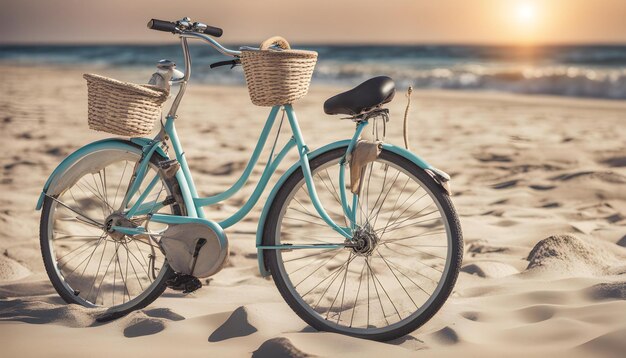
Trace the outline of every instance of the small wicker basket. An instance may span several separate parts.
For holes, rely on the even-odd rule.
[[[147,135],[153,130],[154,121],[160,119],[162,106],[168,97],[168,92],[155,86],[129,83],[93,74],[84,74],[83,77],[87,80],[88,92],[88,123],[90,128],[98,131],[102,131],[118,135],[133,137]]]
[[[291,49],[288,42],[283,37],[272,37],[262,43],[259,50],[242,50],[241,60],[251,100],[257,106],[271,106],[289,104],[303,97],[307,94],[313,72],[318,56],[317,52]],[[275,44],[283,50],[269,48]]]

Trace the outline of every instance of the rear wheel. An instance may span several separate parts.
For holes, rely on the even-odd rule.
[[[291,175],[280,189],[272,205],[264,226],[264,245],[302,245],[310,248],[285,250],[265,250],[266,261],[278,289],[291,308],[304,320],[315,328],[375,340],[389,340],[408,334],[429,320],[441,307],[453,289],[462,259],[462,233],[457,216],[449,197],[427,173],[409,160],[384,149],[378,159],[363,169],[361,190],[357,207],[357,225],[352,241],[346,241],[320,218],[310,201],[302,171],[298,171]],[[340,225],[349,226],[348,219],[344,216],[339,197],[339,160],[346,151],[345,147],[327,152],[310,161],[316,189],[323,205],[333,220]],[[346,246],[311,248],[314,244],[332,244],[350,243]]]
[[[149,222],[149,216],[145,214],[127,220],[123,218],[123,211],[131,207],[144,191],[149,191],[144,203],[161,203],[169,196],[174,198],[173,202],[166,206],[155,205],[148,211],[166,214],[184,215],[184,205],[180,201],[179,189],[175,178],[169,179],[161,176],[157,168],[157,162],[165,159],[157,154],[153,155],[148,171],[142,185],[126,207],[122,209],[122,202],[130,182],[134,167],[141,159],[142,149],[129,144],[126,149],[112,148],[91,152],[80,159],[56,182],[59,183],[45,199],[40,224],[40,242],[44,264],[49,277],[58,294],[67,302],[89,307],[107,308],[109,313],[126,313],[146,306],[159,297],[166,287],[165,281],[173,274],[159,246],[158,237],[148,235],[131,237],[106,230],[108,224],[126,226],[146,225],[151,232],[165,230],[167,225]],[[148,184],[154,176],[159,176],[156,185],[149,189]]]

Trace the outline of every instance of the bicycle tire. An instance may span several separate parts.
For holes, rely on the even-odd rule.
[[[391,329],[384,329],[370,332],[366,329],[358,332],[329,324],[329,321],[307,309],[290,288],[292,284],[281,268],[282,264],[278,250],[265,250],[264,256],[266,266],[270,271],[277,288],[291,309],[307,323],[317,330],[334,332],[371,340],[386,341],[401,337],[414,331],[432,318],[443,305],[451,293],[459,273],[463,254],[463,241],[460,223],[454,207],[448,195],[431,176],[415,164],[407,159],[384,149],[379,157],[405,168],[425,186],[443,210],[449,229],[449,237],[450,253],[447,259],[449,267],[446,275],[442,279],[442,288],[419,315],[400,325]],[[285,205],[293,190],[303,183],[304,179],[302,170],[297,170],[286,180],[277,193],[272,203],[265,222],[263,240],[264,245],[277,245],[278,221]],[[312,172],[326,163],[340,158],[348,148],[344,147],[328,151],[309,161]]]

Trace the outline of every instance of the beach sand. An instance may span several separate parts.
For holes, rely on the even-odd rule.
[[[290,310],[271,281],[259,276],[254,240],[259,215],[269,189],[246,219],[227,231],[231,249],[230,264],[199,291],[187,296],[168,291],[148,307],[110,323],[98,324],[92,311],[73,305],[66,305],[55,292],[43,270],[38,235],[40,212],[33,210],[47,176],[64,157],[84,144],[108,136],[88,129],[86,121],[86,88],[82,72],[94,72],[126,80],[145,82],[150,72],[100,68],[4,67],[0,70],[0,253],[0,347],[3,357],[50,356],[215,356],[220,357],[269,356],[387,357],[416,356],[623,356],[626,346],[626,102],[483,93],[415,91],[411,110],[410,138],[413,151],[452,176],[453,201],[459,214],[465,238],[465,258],[455,290],[440,312],[424,326],[409,335],[385,344],[312,330]],[[208,195],[228,188],[240,176],[267,116],[268,109],[253,106],[244,87],[203,86],[191,84],[179,110],[178,129],[201,195]],[[322,113],[324,99],[347,88],[313,86],[308,96],[294,104],[309,148],[352,136],[353,123]],[[391,115],[387,141],[402,146],[402,116],[406,102],[401,91],[390,105]],[[215,220],[232,215],[254,188],[250,185],[220,207],[207,210],[208,218]],[[252,177],[254,183],[261,175],[258,167]]]

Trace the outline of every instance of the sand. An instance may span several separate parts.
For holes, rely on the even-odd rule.
[[[143,81],[150,76],[149,71],[5,66],[0,71],[0,149],[0,344],[3,356],[162,356],[277,357],[340,356],[344,357],[417,356],[525,356],[530,355],[575,356],[621,356],[626,348],[626,118],[625,102],[460,92],[416,91],[413,98],[410,136],[413,150],[452,176],[453,200],[459,213],[465,237],[465,258],[456,288],[444,308],[428,323],[408,336],[383,344],[314,330],[296,316],[283,301],[270,279],[259,277],[254,239],[261,206],[257,206],[243,222],[228,230],[231,250],[230,264],[195,293],[186,296],[169,291],[147,308],[105,324],[95,322],[96,313],[77,306],[64,304],[53,289],[43,269],[38,240],[39,214],[34,208],[43,183],[57,164],[68,154],[84,144],[107,136],[86,128],[86,91],[82,72],[96,72],[125,80]],[[268,109],[251,105],[245,88],[192,85],[181,107],[178,129],[202,196],[228,188],[240,175],[260,131]],[[313,86],[308,96],[296,104],[302,129],[311,148],[352,135],[353,123],[322,114],[322,100],[346,88]],[[405,101],[401,93],[390,105],[392,115],[388,141],[402,146],[401,121]],[[211,219],[224,218],[242,204],[253,188],[249,187],[219,207],[206,211]],[[253,180],[261,175],[257,168]]]

